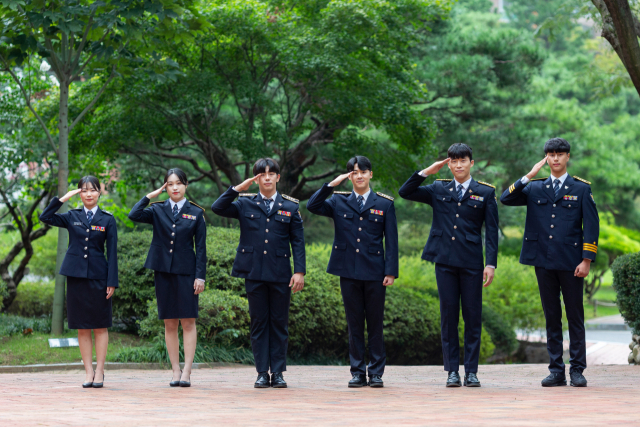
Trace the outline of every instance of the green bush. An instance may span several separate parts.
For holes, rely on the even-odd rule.
[[[479,357],[479,363],[481,364],[486,362],[488,358],[494,354],[496,348],[492,340],[491,336],[485,328],[484,324],[481,329],[481,341]],[[464,330],[465,324],[461,312],[460,314],[458,328],[458,333],[460,353],[460,364],[464,364]]]
[[[6,337],[16,335],[23,334],[30,329],[34,332],[51,333],[51,317],[30,318],[2,313],[0,313],[0,337]]]
[[[621,313],[627,324],[632,327],[635,334],[640,333],[640,252],[621,256],[616,259],[612,265],[613,281],[613,287],[617,294],[617,303]]]
[[[498,351],[509,355],[518,348],[519,343],[518,342],[515,330],[511,326],[503,317],[490,306],[486,304],[483,304],[482,319],[483,327],[489,334],[493,343]]]
[[[23,282],[18,286],[16,297],[7,311],[8,313],[27,317],[36,317],[44,315],[50,315],[52,311],[53,298],[55,285],[55,282],[52,281],[48,282]]]

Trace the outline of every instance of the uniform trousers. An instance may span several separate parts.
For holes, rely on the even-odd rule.
[[[349,332],[349,355],[352,374],[366,375],[368,370],[368,376],[383,375],[386,362],[386,355],[383,332],[384,310],[386,288],[381,281],[367,281],[350,279],[341,277],[340,284]],[[366,319],[370,364],[365,365],[365,340],[364,333]]]
[[[478,367],[481,341],[482,319],[482,298],[483,270],[458,267],[437,263],[435,268],[437,284],[439,294],[441,318],[441,336],[443,351],[444,371],[459,371],[460,354],[458,328],[460,312],[462,306],[462,314],[465,325],[464,336],[464,361],[465,373],[477,373]]]
[[[537,277],[541,300],[546,321],[547,347],[550,360],[549,371],[553,373],[565,373],[565,365],[563,359],[563,343],[561,293],[563,298],[569,327],[570,347],[570,371],[576,370],[582,372],[586,367],[586,352],[583,299],[583,292],[584,278],[576,277],[573,271],[549,270],[536,266],[535,271]]]
[[[268,372],[269,370],[273,373],[286,371],[286,358],[288,343],[288,322],[291,293],[289,282],[277,282],[257,281],[245,279],[245,285],[249,306],[251,322],[250,327],[250,336],[256,369],[258,373]]]

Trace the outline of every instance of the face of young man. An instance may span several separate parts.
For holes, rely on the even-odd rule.
[[[372,171],[368,170],[361,170],[358,164],[355,163],[353,172],[350,178],[352,182],[354,190],[358,193],[361,194],[367,193],[365,192],[369,190],[369,184],[372,177]]]
[[[451,159],[448,164],[449,169],[451,170],[455,178],[459,183],[463,183],[469,179],[471,167],[474,165],[474,161],[469,159],[469,157],[465,157],[460,159]]]
[[[547,163],[549,164],[551,171],[554,176],[559,177],[563,175],[566,171],[568,162],[570,157],[570,153],[564,153],[549,152],[547,155]]]
[[[276,183],[279,182],[280,175],[275,172],[271,172],[269,169],[269,166],[266,166],[264,174],[258,179],[258,183],[261,193],[266,196],[270,196],[276,193]]]

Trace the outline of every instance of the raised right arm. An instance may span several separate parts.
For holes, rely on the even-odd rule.
[[[333,216],[333,204],[331,199],[327,201],[326,199],[333,193],[334,187],[330,187],[329,183],[325,183],[322,187],[311,196],[307,203],[307,209],[311,212],[315,214],[332,218]]]
[[[398,193],[403,199],[425,203],[431,205],[432,203],[432,197],[434,193],[433,184],[422,186],[419,185],[426,179],[426,176],[422,176],[420,172],[416,172],[403,184]]]
[[[54,197],[39,217],[40,221],[46,224],[57,227],[63,228],[67,228],[70,222],[69,217],[69,213],[58,214],[57,212],[63,204],[58,197]]]
[[[240,214],[240,202],[233,202],[240,193],[234,189],[233,185],[226,191],[212,204],[211,208],[214,213],[220,216],[239,219]]]
[[[146,196],[145,196],[133,207],[128,216],[129,219],[135,222],[151,224],[153,223],[153,209],[144,209],[150,204],[150,199]]]

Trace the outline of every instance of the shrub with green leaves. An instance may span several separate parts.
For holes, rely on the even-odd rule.
[[[632,327],[635,334],[640,334],[640,252],[620,256],[615,260],[612,266],[613,280],[613,287],[617,293],[617,297],[616,301],[623,317],[629,326]]]
[[[7,311],[8,313],[27,317],[38,317],[44,315],[50,315],[52,311],[53,299],[55,284],[53,281],[48,282],[22,282],[18,288],[18,292],[16,297]]]
[[[0,337],[4,337],[22,334],[27,330],[31,329],[34,332],[51,333],[51,317],[28,318],[20,316],[2,313],[0,313]]]

